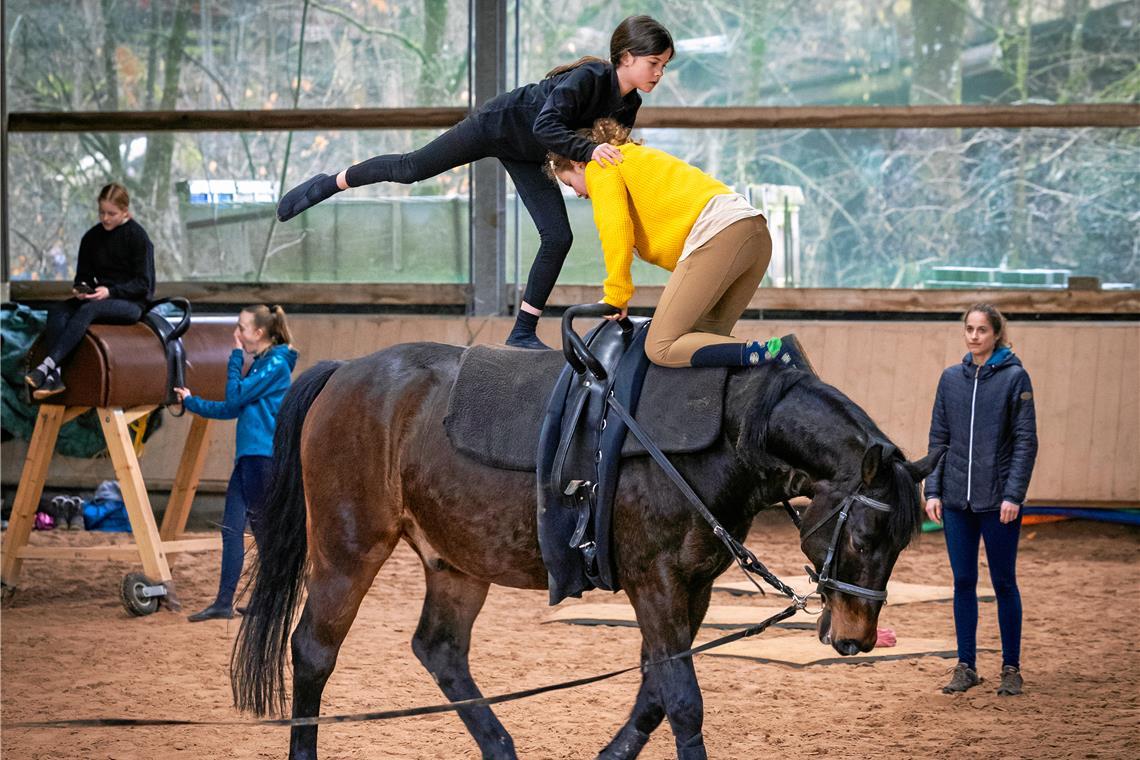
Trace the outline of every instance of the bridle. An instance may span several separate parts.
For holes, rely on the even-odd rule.
[[[832,519],[838,515],[824,561],[818,574],[808,566],[804,566],[810,578],[817,583],[817,592],[821,593],[826,589],[861,597],[870,601],[885,602],[887,597],[887,590],[876,590],[838,580],[833,576],[838,544],[844,526],[849,516],[851,504],[858,502],[878,511],[891,512],[890,505],[859,493],[854,493],[848,495],[835,507],[805,531],[801,531],[801,543]]]
[[[778,578],[746,547],[734,538],[716,519],[681,475],[642,427],[617,400],[611,390],[606,400],[665,473],[673,482],[700,516],[708,523],[714,534],[726,547],[748,578],[763,593],[753,576],[758,576],[790,599],[796,609],[807,610],[808,599],[812,594],[800,595]],[[801,542],[834,517],[839,515],[821,572],[817,574],[807,566],[808,576],[817,583],[816,593],[821,595],[825,588],[883,603],[887,598],[886,590],[875,590],[836,580],[831,575],[840,535],[849,515],[849,507],[854,502],[859,502],[879,511],[891,512],[889,505],[856,492],[847,496],[821,519],[805,532],[801,532]],[[801,527],[799,516],[785,500],[784,505],[797,527]]]

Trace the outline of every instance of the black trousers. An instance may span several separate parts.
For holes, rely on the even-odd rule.
[[[48,348],[47,355],[59,366],[79,345],[88,327],[93,323],[130,325],[138,322],[142,316],[142,305],[133,301],[111,298],[97,301],[72,298],[52,307],[49,311],[44,337]]]
[[[565,204],[559,185],[546,176],[540,162],[517,160],[506,156],[500,143],[485,136],[477,121],[468,117],[424,147],[406,154],[390,154],[373,157],[351,167],[345,172],[348,186],[354,187],[386,181],[409,184],[436,176],[448,170],[488,157],[498,158],[510,176],[523,203],[535,224],[540,238],[540,247],[528,276],[523,298],[527,303],[539,309],[544,308],[573,241]]]

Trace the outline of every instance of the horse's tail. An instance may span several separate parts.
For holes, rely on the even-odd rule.
[[[271,713],[284,714],[287,704],[285,689],[285,665],[294,615],[300,602],[307,556],[306,509],[300,454],[301,432],[307,413],[331,376],[343,362],[325,361],[317,364],[300,375],[285,396],[278,414],[274,440],[273,473],[262,511],[267,524],[257,558],[250,571],[252,591],[231,658],[230,675],[235,707],[262,717]]]

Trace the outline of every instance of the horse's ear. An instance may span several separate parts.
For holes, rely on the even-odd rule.
[[[801,470],[793,468],[789,468],[786,483],[784,490],[788,497],[803,496],[813,496],[815,488],[815,484],[809,475],[805,472]]]
[[[865,486],[871,486],[883,462],[883,446],[877,443],[872,445],[866,450],[862,464],[862,479]]]
[[[914,462],[906,462],[904,466],[915,482],[917,483],[925,479],[935,468],[947,450],[947,446],[938,446],[930,451],[927,456]]]

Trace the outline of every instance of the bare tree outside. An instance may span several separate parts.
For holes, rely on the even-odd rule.
[[[932,265],[1059,269],[1135,286],[1140,278],[1140,151],[1136,130],[1092,129],[832,130],[709,130],[646,130],[644,137],[741,189],[766,183],[801,188],[801,282],[808,286],[913,287],[927,283]],[[1136,103],[1140,96],[1140,2],[1136,0],[679,0],[627,3],[575,0],[554,4],[519,0],[519,83],[585,54],[606,56],[610,31],[628,13],[649,13],[672,29],[679,48],[662,87],[644,101],[650,106]],[[380,185],[345,194],[285,226],[271,222],[277,187],[375,155],[413,149],[439,133],[431,130],[373,131],[314,130],[288,133],[10,134],[10,220],[13,278],[62,279],[60,251],[72,258],[81,232],[94,223],[94,193],[107,180],[126,182],[137,215],[155,239],[163,279],[347,281],[465,281],[467,173],[460,170],[414,186]],[[79,4],[10,0],[5,18],[9,106],[12,111],[293,108],[329,108],[467,105],[468,4],[459,0],[318,0],[264,3],[253,0],[81,0]],[[562,282],[594,282],[600,275],[601,260],[588,209],[569,201],[577,242]],[[202,180],[263,183],[269,198],[191,198],[189,182]],[[533,256],[528,219],[521,219],[520,251]]]

